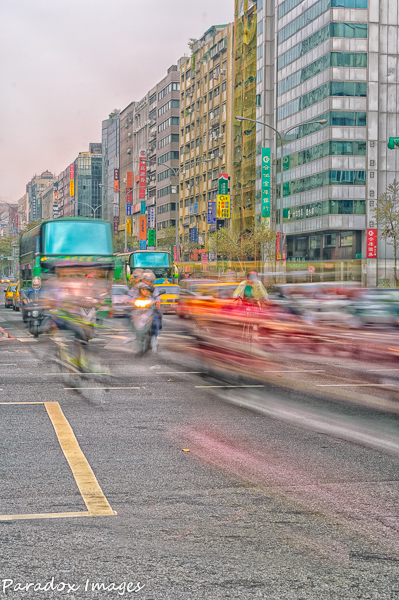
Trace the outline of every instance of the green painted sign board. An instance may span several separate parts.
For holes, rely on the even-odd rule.
[[[387,145],[389,149],[398,149],[399,147],[399,137],[390,137]]]
[[[220,174],[219,177],[219,189],[218,194],[221,195],[228,195],[229,193],[229,178],[228,174]]]
[[[261,170],[262,192],[262,218],[270,218],[271,182],[271,152],[270,148],[262,148],[262,165]]]
[[[149,229],[148,232],[148,246],[151,247],[155,247],[156,237],[156,233],[154,229]]]

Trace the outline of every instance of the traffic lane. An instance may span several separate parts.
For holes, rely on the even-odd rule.
[[[20,405],[11,400],[0,406],[0,417],[2,424],[2,435],[0,441],[0,452],[2,459],[2,484],[0,490],[0,515],[10,516],[37,513],[60,513],[87,510],[80,495],[70,469],[66,461],[43,403],[30,405],[25,398]]]
[[[389,458],[361,449],[334,440],[325,450],[325,438],[227,404],[199,389],[191,379],[183,382],[153,379],[152,370],[171,368],[166,356],[163,363],[158,355],[139,362],[140,376],[148,370],[147,389],[136,391],[109,391],[106,404],[96,405],[97,392],[91,391],[82,395],[59,390],[57,397],[104,492],[118,516],[108,519],[61,519],[55,521],[14,522],[4,553],[4,572],[19,572],[44,580],[51,574],[70,581],[123,581],[133,575],[147,584],[148,597],[165,597],[165,591],[175,598],[202,597],[226,598],[231,593],[250,598],[258,591],[269,598],[271,588],[278,598],[291,597],[294,589],[309,598],[320,598],[324,592],[345,598],[345,592],[353,586],[360,593],[389,593],[393,588],[394,561],[385,535],[381,546],[381,531],[367,528],[364,514],[372,501],[362,487],[370,480],[384,486],[384,481],[392,481],[396,467]],[[337,497],[343,500],[353,492],[352,481],[359,465],[362,469],[355,482],[361,489],[357,515],[341,517]],[[292,486],[292,469],[305,480],[298,500]],[[114,360],[127,369],[132,363],[132,356],[114,352]],[[334,488],[320,498],[316,492],[321,486]],[[34,548],[25,545],[26,537],[33,541]],[[279,487],[271,477],[280,474]],[[268,469],[259,472],[259,460]],[[334,460],[330,470],[326,470],[331,456]]]

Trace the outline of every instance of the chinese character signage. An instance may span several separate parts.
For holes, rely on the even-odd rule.
[[[114,234],[116,235],[118,234],[119,226],[119,218],[118,216],[114,216]]]
[[[131,214],[131,204],[126,204],[126,215],[130,216]]]
[[[70,179],[74,179],[74,164],[71,164],[69,168],[70,174]]]
[[[154,229],[150,229],[148,232],[148,246],[151,247],[155,247],[156,239],[155,231]]]
[[[217,198],[217,218],[223,219],[226,218],[230,218],[230,195],[218,195]]]
[[[141,204],[140,211],[143,216],[146,212],[146,204],[145,200],[143,201],[141,201]]]
[[[146,250],[146,240],[140,240],[140,250]]]
[[[146,154],[145,150],[140,150],[139,153],[139,196],[140,200],[145,198],[146,183]]]
[[[147,230],[146,216],[142,214],[139,218],[139,240],[146,240],[147,234],[146,236]]]
[[[114,181],[119,181],[119,169],[114,169]]]
[[[149,208],[149,213],[150,217],[149,221],[150,225],[150,228],[153,229],[155,228],[155,207],[153,206]]]
[[[262,218],[266,218],[270,219],[270,208],[271,186],[271,157],[270,148],[262,148],[262,169],[261,173],[262,189]]]
[[[189,229],[189,242],[194,243],[196,243],[198,240],[198,231],[196,227]]]
[[[126,230],[127,236],[131,236],[131,218],[129,217],[130,218],[126,218]]]
[[[377,229],[367,229],[367,258],[377,258]]]
[[[74,181],[72,178],[70,181],[70,197],[74,197]]]
[[[216,202],[210,201],[209,201],[207,205],[208,209],[207,210],[207,223],[210,224],[215,224],[216,222]]]
[[[131,204],[132,202],[132,188],[126,188],[126,202],[127,204]]]
[[[126,186],[129,188],[132,188],[133,186],[133,172],[127,172],[126,182]]]
[[[229,178],[228,174],[220,174],[219,177],[219,184],[218,191],[219,195],[228,195],[229,193]]]

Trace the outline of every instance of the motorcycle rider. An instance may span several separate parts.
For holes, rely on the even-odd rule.
[[[142,276],[142,282],[147,284],[150,288],[155,301],[155,305],[153,322],[152,331],[152,339],[151,344],[153,352],[157,352],[158,334],[159,330],[162,329],[162,313],[160,299],[160,295],[158,289],[154,287],[155,277],[154,273],[150,269],[143,271]]]
[[[138,296],[138,286],[142,280],[143,269],[139,268],[136,268],[133,272],[130,279],[131,287],[128,293],[129,296],[134,299]]]
[[[267,292],[262,283],[258,278],[258,275],[256,271],[251,271],[247,273],[246,279],[241,282],[236,289],[232,297],[236,299],[240,298],[244,301],[247,300],[251,301],[252,299],[257,300],[268,300],[268,296]]]

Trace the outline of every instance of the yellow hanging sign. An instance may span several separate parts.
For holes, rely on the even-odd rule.
[[[217,218],[223,219],[228,218],[230,218],[230,212],[231,204],[230,195],[217,195]]]

